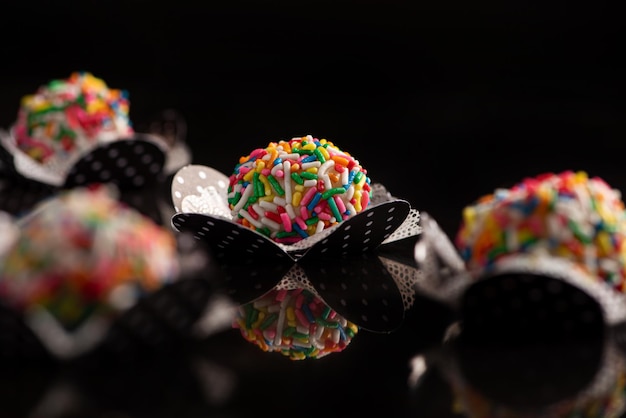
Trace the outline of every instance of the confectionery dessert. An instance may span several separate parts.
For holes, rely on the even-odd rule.
[[[456,246],[469,271],[483,274],[496,264],[514,255],[524,254],[543,255],[571,262],[574,268],[585,273],[589,279],[601,282],[620,293],[626,291],[626,215],[620,192],[598,177],[590,177],[584,172],[566,171],[558,174],[549,173],[524,180],[509,189],[500,189],[479,199],[476,203],[465,208],[462,222],[455,241]]]
[[[292,244],[316,234],[359,213],[368,207],[371,197],[370,181],[367,172],[351,154],[343,151],[330,141],[308,135],[270,143],[264,148],[257,148],[248,155],[241,157],[229,178],[228,193],[228,204],[235,222],[248,227],[282,244]]]
[[[267,352],[278,352],[292,360],[302,360],[310,358],[321,358],[333,353],[341,352],[347,347],[359,330],[357,326],[340,315],[330,307],[318,296],[309,289],[299,287],[294,289],[275,288],[254,301],[240,306],[232,327],[238,328],[245,339]]]
[[[114,183],[122,189],[143,187],[159,178],[166,168],[170,171],[188,162],[190,155],[183,142],[169,148],[163,135],[136,132],[129,116],[130,101],[127,90],[111,88],[101,79],[88,72],[75,72],[65,79],[54,79],[39,87],[35,93],[23,96],[16,119],[8,131],[0,131],[0,157],[3,161],[4,170],[24,179],[31,180],[48,186],[69,188],[97,183]]]
[[[124,90],[109,88],[104,81],[87,72],[75,72],[65,79],[56,79],[40,87],[36,93],[24,96],[21,101],[17,119],[13,127],[13,134],[17,148],[37,162],[64,170],[67,165],[72,162],[72,158],[99,143],[104,143],[131,136],[133,131],[129,117],[129,94]]]
[[[18,221],[19,235],[0,258],[0,301],[21,314],[37,334],[62,356],[68,348],[67,344],[54,345],[60,341],[58,334],[74,335],[84,343],[86,339],[93,343],[101,337],[110,323],[123,311],[131,307],[144,296],[159,289],[176,279],[180,271],[175,238],[170,230],[161,227],[137,211],[117,201],[114,188],[100,187],[78,188],[63,192],[37,205],[33,211]]]

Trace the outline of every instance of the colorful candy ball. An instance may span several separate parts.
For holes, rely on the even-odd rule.
[[[228,203],[235,221],[267,236],[280,243],[292,244],[322,231],[351,217],[367,208],[370,203],[371,194],[370,181],[366,171],[355,158],[325,139],[318,139],[310,135],[271,143],[266,147],[253,150],[249,155],[241,157],[230,178],[228,190]]]
[[[500,189],[479,199],[476,203],[465,208],[462,223],[456,237],[456,245],[469,270],[479,271],[489,267],[502,258],[517,254],[544,254],[568,260],[591,276],[611,285],[616,291],[626,292],[626,215],[621,193],[596,176],[591,178],[584,172],[566,171],[558,174],[549,173],[532,178],[528,178],[509,189]]]
[[[77,329],[88,318],[95,314],[111,317],[116,313],[130,307],[142,296],[156,290],[177,277],[179,270],[176,242],[170,231],[161,227],[137,211],[120,203],[110,189],[101,187],[89,189],[73,189],[42,203],[20,222],[18,237],[0,260],[0,299],[19,312],[27,313],[43,309],[53,316],[67,330]]]
[[[238,328],[245,339],[267,352],[279,352],[293,360],[303,360],[309,358],[321,358],[329,354],[343,351],[347,347],[358,332],[358,327],[340,315],[308,289],[299,288],[291,290],[276,288],[255,301],[240,306],[236,317],[233,322],[233,328]]]
[[[132,134],[133,130],[129,117],[129,103],[128,94],[125,90],[110,89],[102,79],[94,77],[90,72],[75,72],[65,79],[55,79],[44,85],[40,86],[36,93],[22,97],[16,122],[12,128],[16,147],[37,162],[51,166],[66,166],[71,158],[99,143],[109,142]]]

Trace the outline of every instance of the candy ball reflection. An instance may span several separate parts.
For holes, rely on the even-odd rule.
[[[240,329],[242,336],[248,341],[253,343],[266,352],[279,352],[293,360],[303,360],[309,358],[320,358],[332,353],[341,352],[347,347],[358,332],[358,327],[340,315],[326,304],[323,300],[307,289],[299,288],[291,290],[281,289],[274,289],[255,301],[240,306],[232,327]]]

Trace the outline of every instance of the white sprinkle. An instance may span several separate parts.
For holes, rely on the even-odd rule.
[[[233,213],[238,213],[243,207],[246,203],[249,197],[252,195],[253,191],[253,187],[246,187],[243,192],[239,200],[233,209]]]
[[[266,210],[272,211],[276,211],[277,209],[277,205],[271,202],[263,200],[262,199],[259,203],[261,207],[265,209]]]

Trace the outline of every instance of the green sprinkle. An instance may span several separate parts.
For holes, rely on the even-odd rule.
[[[265,192],[264,187],[262,183],[259,179],[260,174],[256,171],[253,175],[254,196],[259,197],[265,196]]]
[[[300,185],[302,185],[304,184],[304,180],[297,172],[293,172],[292,174],[291,172],[291,177],[294,181]]]
[[[296,327],[287,327],[283,332],[283,336],[288,337],[292,336],[296,331]]]
[[[322,312],[322,317],[324,320],[328,319],[328,317],[330,314],[332,310],[331,309],[329,306],[325,306]]]
[[[254,323],[258,315],[258,311],[251,306],[249,305],[245,307],[246,311],[246,327],[251,328],[253,323]]]
[[[268,179],[271,185],[275,190],[278,195],[283,196],[285,193],[284,189],[283,189],[278,181],[274,176],[270,174],[268,177]]]
[[[269,228],[265,227],[261,228],[257,228],[256,231],[264,235],[269,237],[271,234],[271,232]]]
[[[337,188],[332,188],[327,190],[322,193],[322,197],[323,199],[327,199],[332,196],[339,194],[345,193],[346,189],[342,187],[335,187]]]
[[[335,217],[337,222],[341,222],[343,219],[341,213],[340,213],[336,203],[332,197],[326,200],[329,206],[330,207],[334,217]]]
[[[316,318],[316,323],[327,328],[331,328],[334,329],[339,328],[339,323],[337,322],[328,321],[324,319],[320,318]]]
[[[305,222],[305,224],[309,226],[317,224],[317,223],[319,220],[320,219],[316,216],[314,217],[308,218]]]
[[[296,232],[294,231],[288,232],[284,231],[280,231],[276,233],[276,238],[283,238],[296,236],[300,235]]]
[[[317,147],[314,151],[314,153],[318,160],[319,161],[322,163],[323,163],[327,160],[325,158],[318,148]]]
[[[294,332],[292,335],[292,337],[300,340],[308,340],[310,335],[302,333],[298,332]]]
[[[235,193],[233,197],[228,199],[228,202],[234,206],[236,206],[237,202],[239,202],[240,199],[242,195],[239,191]]]
[[[584,234],[579,225],[574,221],[570,219],[568,222],[568,226],[572,231],[574,235],[578,238],[581,243],[586,244],[592,244],[592,241],[593,242],[591,238]]]
[[[265,330],[268,327],[276,320],[278,316],[276,313],[272,313],[263,321],[259,327],[261,330]]]
[[[355,174],[353,181],[353,183],[358,184],[361,180],[363,176],[363,172],[359,171]]]
[[[308,180],[317,180],[318,178],[319,177],[315,174],[307,171],[303,171],[305,172],[300,173],[301,177]]]

